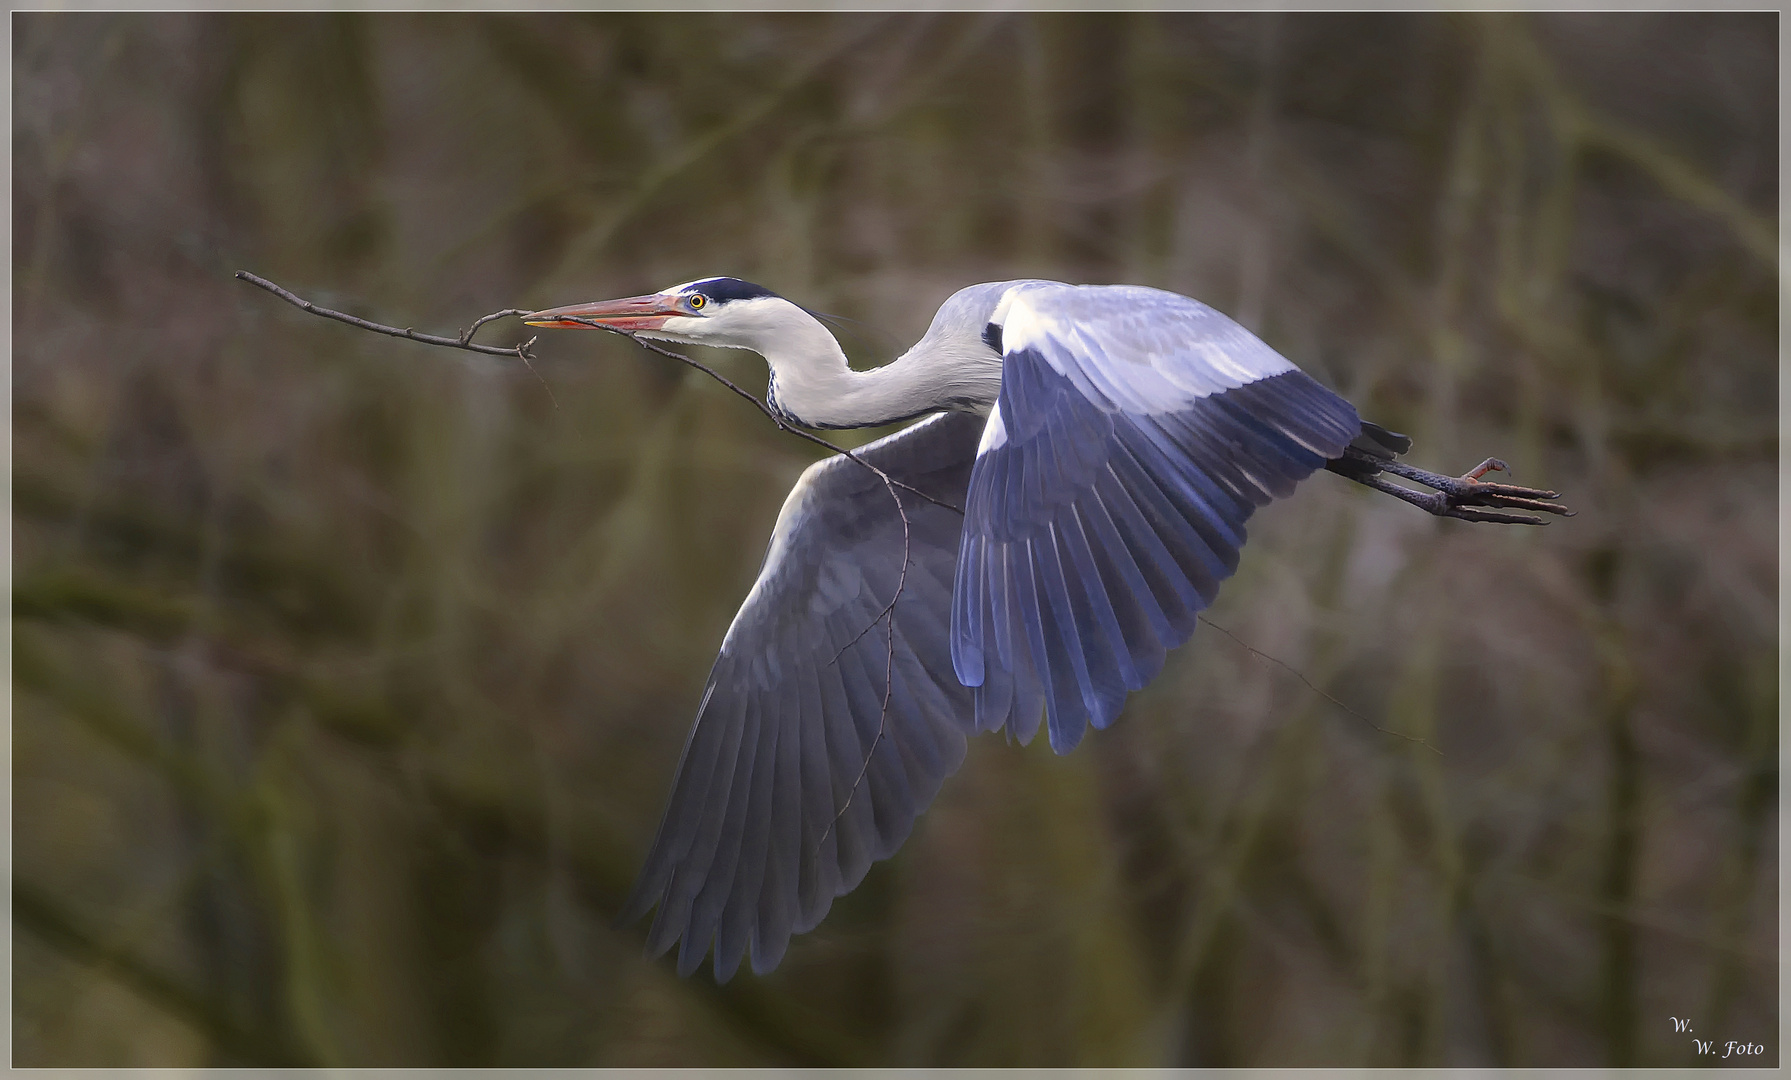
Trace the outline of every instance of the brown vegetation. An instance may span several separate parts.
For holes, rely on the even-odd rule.
[[[1773,15],[147,15],[32,13],[14,15],[14,1048],[18,1065],[352,1064],[1567,1065],[1688,1063],[1696,1033],[1777,1045],[1777,26]],[[230,278],[241,267],[380,322],[451,334],[480,313],[634,293],[729,272],[871,325],[847,345],[863,364],[894,356],[957,286],[1014,275],[1161,285],[1226,309],[1378,421],[1417,437],[1416,463],[1455,472],[1498,452],[1523,482],[1561,489],[1581,515],[1536,531],[1439,520],[1325,474],[1264,513],[1212,619],[1382,725],[1436,742],[1442,756],[1377,731],[1206,627],[1113,727],[1067,758],[982,737],[910,842],[766,978],[679,980],[612,917],[654,826],[706,670],[791,482],[816,452],[696,373],[598,334],[543,334],[539,365],[559,404],[517,362],[428,348],[312,319]],[[712,357],[732,377],[763,387],[756,357]]]

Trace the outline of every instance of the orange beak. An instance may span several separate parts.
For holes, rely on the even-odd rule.
[[[524,322],[531,326],[558,328],[593,328],[593,323],[619,330],[630,331],[655,330],[661,328],[668,317],[689,315],[678,307],[675,298],[659,294],[632,297],[566,306],[535,312],[524,316]]]

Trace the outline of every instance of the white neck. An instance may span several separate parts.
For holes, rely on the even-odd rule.
[[[725,316],[716,319],[669,319],[665,329],[691,341],[750,349],[763,355],[771,369],[771,395],[778,410],[807,427],[846,428],[878,426],[939,409],[986,412],[999,392],[1001,360],[973,341],[976,348],[962,348],[925,338],[896,361],[868,371],[853,371],[833,334],[813,316],[780,297],[731,303]]]
[[[812,332],[799,338],[787,338],[761,350],[772,372],[768,393],[779,410],[809,427],[851,428],[875,426],[901,420],[942,406],[939,393],[914,376],[921,374],[912,364],[899,361],[867,371],[852,370],[835,338],[818,323],[811,321]]]

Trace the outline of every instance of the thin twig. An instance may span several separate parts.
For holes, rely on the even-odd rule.
[[[249,272],[238,270],[234,276],[267,291],[304,311],[378,333],[412,340],[427,344],[461,349],[493,355],[525,358],[531,355],[528,350],[534,339],[520,346],[505,348],[472,343],[464,338],[451,338],[418,333],[411,329],[383,325],[316,305],[263,278]],[[508,312],[482,318],[474,328],[493,317],[500,317]]]
[[[880,621],[887,620],[887,646],[884,696],[881,705],[878,729],[860,770],[839,810],[819,838],[812,857],[818,857],[826,840],[849,809],[868,772],[871,761],[885,735],[888,712],[893,690],[894,629],[894,608],[905,590],[906,578],[910,561],[910,524],[906,512],[892,487],[890,492],[896,503],[903,527],[904,550],[903,561],[896,588],[889,603],[878,617],[836,654],[830,664],[838,661],[839,657]]]
[[[463,331],[459,338],[459,342],[463,346],[467,345],[478,329],[487,323],[502,318],[527,315],[531,313],[524,309],[506,309],[480,317],[467,330]]]
[[[962,515],[963,509],[892,477],[854,452],[788,422],[757,397],[708,366],[685,355],[663,347],[633,332],[606,325],[593,319],[563,316],[555,316],[560,322],[573,322],[626,337],[641,347],[699,370],[754,406],[781,430],[797,436],[847,458],[870,470],[886,483],[910,492],[929,502]]]
[[[491,355],[517,358],[541,382],[556,410],[558,405],[550,386],[534,367],[532,347],[539,337],[533,337],[515,347],[507,348],[471,343],[470,338],[479,327],[496,319],[529,313],[520,309],[509,309],[481,317],[470,328],[457,338],[418,333],[411,329],[389,326],[316,305],[253,273],[239,270],[233,276],[260,288],[307,312],[373,332],[436,346],[455,348]]]
[[[1227,629],[1203,615],[1197,615],[1199,621],[1217,630],[1260,659],[1273,663],[1292,674],[1311,691],[1326,699],[1343,711],[1379,732],[1423,746],[1439,756],[1444,756],[1442,751],[1425,739],[1389,729],[1381,726],[1314,684],[1299,671],[1288,664],[1252,646]]]
[[[891,601],[862,629],[851,639],[837,650],[827,665],[834,666],[844,654],[848,650],[879,624],[894,609],[896,597],[892,597]],[[905,581],[906,565],[903,566],[903,577]],[[899,587],[897,595],[899,598]]]

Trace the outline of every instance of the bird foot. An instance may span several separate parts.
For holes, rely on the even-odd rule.
[[[1434,489],[1429,495],[1371,478],[1363,481],[1380,490],[1387,491],[1435,515],[1474,521],[1535,525],[1545,524],[1544,519],[1530,514],[1503,513],[1502,509],[1526,510],[1572,517],[1574,512],[1556,501],[1560,493],[1550,490],[1482,481],[1480,477],[1495,471],[1509,472],[1509,466],[1499,459],[1490,458],[1459,478],[1436,474],[1395,461],[1377,461],[1378,468]]]

